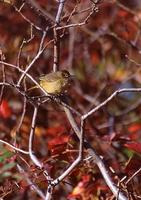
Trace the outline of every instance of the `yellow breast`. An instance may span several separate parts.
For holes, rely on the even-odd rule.
[[[61,80],[57,80],[52,82],[41,80],[40,83],[40,85],[47,93],[52,94],[58,94],[62,92],[63,90],[62,81]]]

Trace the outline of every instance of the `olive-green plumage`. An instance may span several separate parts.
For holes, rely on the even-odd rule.
[[[42,75],[39,79],[40,81],[39,83],[40,85],[47,93],[56,95],[61,93],[64,92],[68,85],[70,81],[71,76],[69,72],[65,70],[63,70],[61,71],[53,72],[46,75]]]

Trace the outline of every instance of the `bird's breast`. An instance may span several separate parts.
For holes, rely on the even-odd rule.
[[[58,94],[62,92],[62,82],[59,80],[51,82],[47,81],[42,81],[44,80],[40,81],[40,84],[43,89],[47,92],[51,94]]]

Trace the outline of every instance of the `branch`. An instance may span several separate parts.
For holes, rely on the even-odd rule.
[[[29,139],[29,148],[28,146],[29,150],[29,153],[30,157],[34,164],[40,168],[44,167],[43,166],[39,161],[35,155],[34,155],[32,150],[33,148],[33,144],[34,134],[36,122],[38,108],[36,105],[34,108],[34,111],[32,119],[31,127]]]
[[[79,152],[78,156],[74,162],[70,165],[66,171],[62,173],[59,177],[52,181],[51,182],[48,188],[46,196],[46,200],[49,200],[51,197],[52,191],[55,185],[56,186],[58,184],[72,172],[74,168],[76,168],[77,165],[82,161],[83,155],[83,150],[84,144],[83,146],[84,138],[84,122],[85,121],[81,120],[81,126],[80,135],[79,140],[80,138],[79,145]]]
[[[4,64],[0,64],[2,65],[2,75],[3,81],[5,84],[6,79],[5,68]],[[0,104],[1,104],[3,96],[4,88],[4,84],[3,84],[1,89],[0,96]],[[1,48],[0,51],[0,57],[2,61],[5,59],[4,55],[3,54]]]
[[[38,30],[40,31],[44,31],[38,26],[34,24],[36,23],[34,23],[21,12],[22,8],[24,7],[25,3],[23,3],[19,9],[14,5],[13,6],[17,12],[21,15],[22,18],[32,26]]]
[[[46,18],[44,19],[51,20],[49,21],[54,22],[54,17],[52,15],[42,8],[40,6],[36,1],[32,0],[24,0],[29,4],[30,4],[33,9],[34,7],[34,10],[40,14],[44,17]]]
[[[57,28],[59,24],[60,20],[63,10],[65,2],[65,0],[60,0],[59,3],[59,5],[57,13],[55,20],[55,25],[53,30],[54,34],[54,58],[53,67],[53,71],[57,71],[59,68],[60,51],[60,36],[58,32],[57,33]]]
[[[86,140],[85,138],[84,140],[84,148],[87,149],[89,156],[92,157],[95,163],[98,167],[106,183],[110,189],[113,193],[115,197],[119,196],[119,200],[127,200],[127,198],[120,192],[119,191],[117,187],[116,187],[111,179],[107,170],[105,167],[105,166],[102,160],[97,154],[96,152]],[[71,112],[65,107],[64,108],[64,109],[66,113],[68,119],[72,127],[72,128],[76,134],[79,139],[80,139],[81,133],[81,132]],[[82,115],[81,119],[81,123],[82,123],[82,119],[84,124],[84,120],[85,120]]]
[[[141,168],[140,168],[127,180],[125,184],[127,184],[137,175],[141,172]]]
[[[45,200],[45,196],[41,190],[34,184],[36,183],[34,183],[29,179],[28,174],[27,176],[23,168],[18,164],[17,163],[17,167],[19,171],[19,172],[23,174],[25,179],[26,179],[27,182],[36,193],[44,200]]]
[[[6,62],[0,61],[0,64],[2,64],[2,63],[7,66],[12,67],[18,70],[19,72],[24,73],[25,73],[25,77],[26,75],[39,89],[40,87],[40,89],[43,93],[44,95],[49,96],[50,96],[39,84],[33,77],[23,70],[17,66],[12,64],[10,64]],[[11,84],[7,83],[6,84],[6,85],[11,86]],[[20,87],[14,86],[18,88]]]
[[[95,112],[104,106],[116,96],[121,93],[126,92],[141,92],[141,88],[122,88],[124,89],[119,89],[117,90],[110,96],[104,101],[94,108],[87,113],[83,115],[83,119],[85,120],[87,118]]]
[[[16,147],[3,140],[0,139],[0,142],[4,144],[5,144],[10,147],[14,150],[15,150],[24,154],[29,154],[29,152]]]
[[[28,149],[29,147],[29,153],[30,157],[34,164],[40,168],[41,170],[43,167],[43,163],[40,162],[37,157],[33,154],[33,149],[32,151],[33,147],[34,133],[36,124],[36,120],[37,116],[38,108],[37,106],[34,106],[34,111],[32,119],[30,134],[29,139],[29,144]],[[46,170],[44,170],[43,173],[47,180],[50,182],[51,178]]]
[[[46,31],[43,32],[43,33],[39,47],[38,53],[37,54],[33,59],[24,72],[25,73],[22,73],[21,77],[20,77],[18,82],[17,85],[19,87],[22,81],[26,74],[37,60],[38,60],[41,54],[42,54],[46,47],[46,44],[44,48],[43,45],[46,35]]]

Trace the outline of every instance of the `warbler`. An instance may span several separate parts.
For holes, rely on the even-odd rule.
[[[41,75],[39,78],[39,85],[48,93],[52,95],[59,95],[65,92],[65,91],[70,84],[71,80],[73,76],[69,72],[65,70],[61,70],[61,71],[52,72],[45,75]],[[38,86],[34,86],[34,87],[28,89],[28,91],[34,89],[34,88],[38,88]]]

